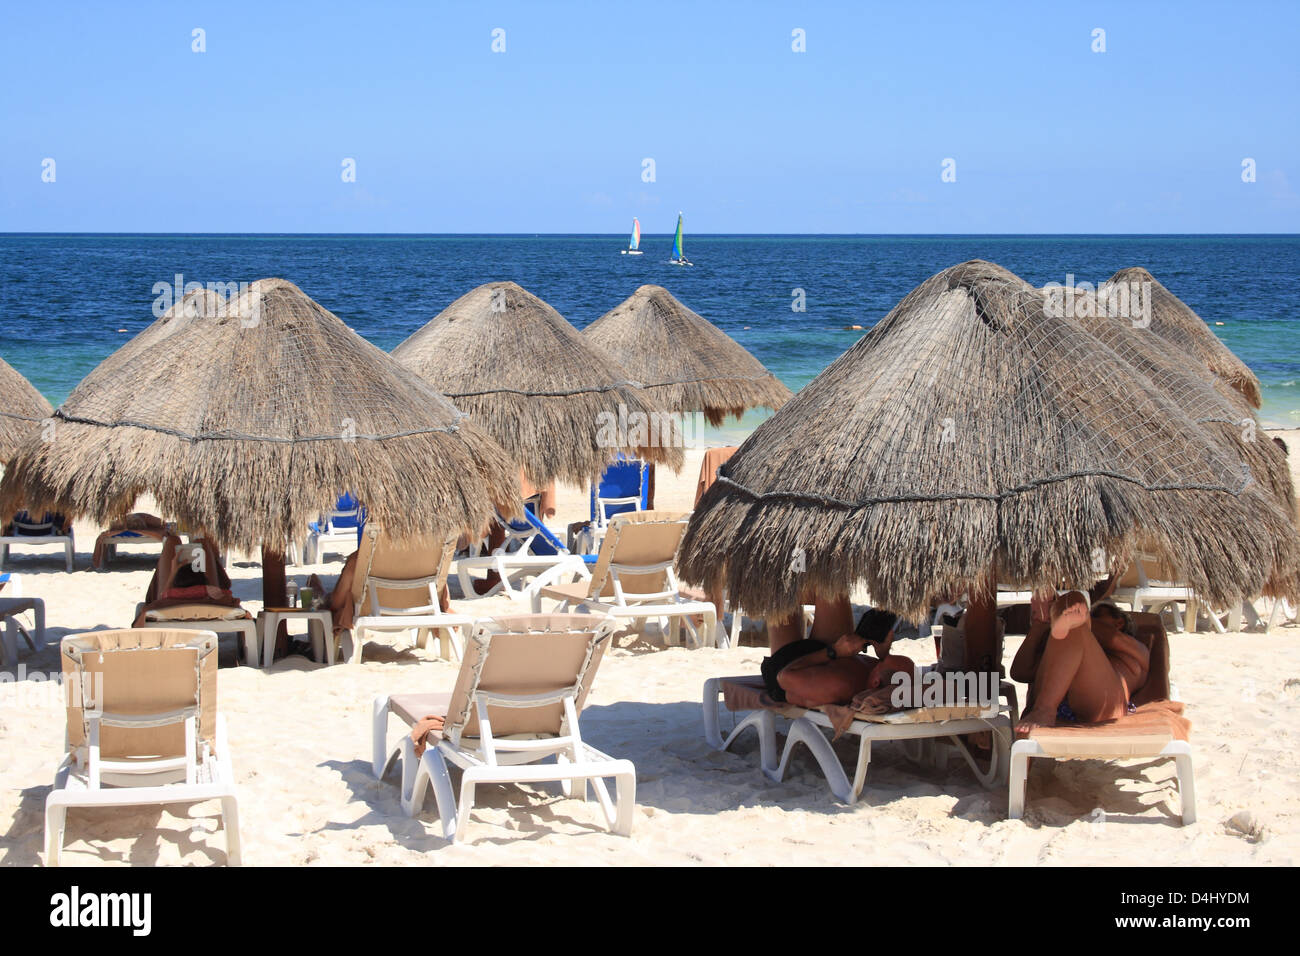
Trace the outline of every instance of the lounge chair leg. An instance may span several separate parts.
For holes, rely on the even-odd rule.
[[[400,756],[401,777],[400,792],[403,811],[409,816],[418,816],[422,808],[428,777],[427,769],[424,765],[424,758],[415,758],[414,744],[409,735],[404,735],[400,743]]]
[[[1179,793],[1182,806],[1182,819],[1184,825],[1190,825],[1197,820],[1196,809],[1194,775],[1190,747],[1184,742],[1180,741],[1181,747],[1174,751],[1174,756],[1177,770]]]
[[[851,792],[852,799],[849,803],[856,803],[864,786],[865,778],[871,758],[871,739],[863,736],[860,740],[858,757]]]
[[[612,829],[615,834],[622,836],[630,836],[634,818],[636,791],[636,776],[634,766],[628,761],[617,761],[618,771],[616,778],[617,817]]]
[[[382,780],[396,753],[389,755],[386,738],[389,709],[389,699],[387,695],[379,695],[374,698],[372,705],[372,769],[376,779]]]
[[[445,760],[435,747],[431,747],[423,756],[421,760],[427,771],[427,775],[433,785],[435,798],[438,810],[443,837],[450,842],[455,842],[457,830],[457,807],[448,771]]]
[[[780,763],[775,772],[771,773],[764,769],[765,774],[775,782],[782,782],[794,746],[801,742],[806,745],[818,763],[834,796],[841,802],[850,805],[854,802],[850,782],[828,740],[817,726],[805,718],[800,717],[793,720],[787,733],[787,739]]]
[[[454,837],[455,842],[464,842],[470,816],[474,803],[476,780],[476,776],[472,768],[464,771],[462,775],[461,791],[455,826]]]
[[[63,805],[50,802],[47,798],[45,828],[46,858],[46,867],[56,867],[60,865],[61,851],[66,823],[67,808]]]
[[[1036,750],[1036,745],[1029,741],[1017,741],[1011,748],[1008,785],[1008,819],[1021,819],[1024,813],[1027,779],[1027,767],[1031,751]]]
[[[227,866],[241,866],[241,847],[239,829],[239,818],[237,800],[234,794],[221,797],[222,811],[222,821],[226,832]]]

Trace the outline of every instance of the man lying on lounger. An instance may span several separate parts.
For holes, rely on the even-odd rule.
[[[1050,610],[1050,622],[1035,622],[1015,658],[1010,672],[1013,679],[1030,684],[1028,709],[1015,728],[1018,736],[1025,736],[1038,727],[1050,727],[1059,722],[1093,722],[1117,719],[1134,710],[1130,697],[1146,682],[1149,670],[1149,654],[1146,648],[1126,631],[1128,618],[1110,603],[1099,603],[1090,610],[1086,596],[1081,591],[1069,591],[1057,597]]]
[[[830,641],[816,636],[784,644],[760,665],[769,695],[775,700],[809,708],[830,704],[847,704],[863,692],[890,688],[893,675],[899,672],[913,674],[914,665],[910,658],[889,654],[896,615],[873,608],[864,614],[855,633],[844,633]],[[870,646],[877,653],[876,658],[861,653]]]

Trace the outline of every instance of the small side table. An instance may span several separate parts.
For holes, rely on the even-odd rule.
[[[334,639],[332,614],[328,609],[312,610],[289,608],[267,608],[259,614],[258,623],[264,668],[269,668],[273,660],[276,634],[281,622],[292,620],[306,620],[314,650],[318,656],[323,645],[327,665],[333,665],[336,661],[336,643]]]

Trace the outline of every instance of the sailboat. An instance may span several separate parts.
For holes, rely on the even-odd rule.
[[[684,256],[683,247],[683,216],[679,210],[676,232],[673,246],[672,257],[667,261],[671,264],[682,266],[689,266],[694,265]]]
[[[634,217],[632,231],[628,248],[620,251],[622,254],[641,255],[643,251],[639,250],[639,246],[641,231],[639,220]]]

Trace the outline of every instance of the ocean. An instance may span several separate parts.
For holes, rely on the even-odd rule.
[[[158,282],[244,282],[275,275],[293,282],[378,347],[389,350],[460,295],[483,282],[513,279],[582,328],[646,283],[659,284],[739,341],[793,390],[801,388],[862,335],[908,292],[931,274],[966,259],[994,260],[1037,286],[1049,281],[1099,284],[1123,266],[1143,266],[1200,314],[1262,381],[1264,401],[1261,417],[1267,425],[1300,427],[1300,236],[686,236],[686,252],[694,268],[669,265],[670,235],[642,235],[643,256],[620,255],[625,235],[110,235],[0,234],[0,356],[29,378],[56,406],[95,365],[152,320]],[[754,426],[764,415],[752,414],[715,437],[728,441]]]

